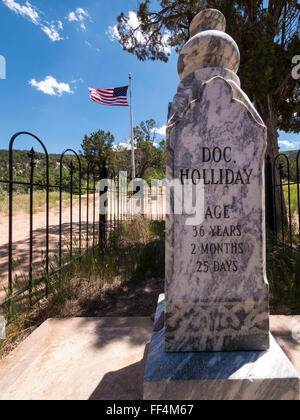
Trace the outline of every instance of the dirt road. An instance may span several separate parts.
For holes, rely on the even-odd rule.
[[[20,212],[13,215],[13,246],[14,276],[22,286],[28,283],[29,259],[29,254],[30,240],[29,236],[30,216],[24,212]],[[40,277],[38,271],[45,259],[46,241],[46,212],[42,210],[33,215],[33,267],[36,278]],[[0,301],[6,297],[5,289],[8,285],[8,239],[9,219],[7,215],[0,214]],[[59,227],[59,202],[56,207],[50,210],[49,217],[49,253],[50,259],[54,260],[58,253]],[[134,213],[132,202],[125,205],[120,200],[119,204],[110,196],[108,200],[108,214],[117,213],[113,216],[108,216],[108,221],[113,217],[114,220],[125,220],[129,215]],[[165,211],[162,195],[154,202],[149,195],[148,200],[148,208],[147,217],[153,219],[162,218]],[[62,218],[62,233],[66,243],[65,248],[66,250],[70,235],[70,211],[69,202],[64,202]],[[81,213],[82,231],[82,247],[86,247],[87,219],[87,197],[82,195],[82,209]],[[79,238],[79,201],[74,199],[73,206],[73,241]],[[90,239],[89,244],[92,244],[93,224],[93,196],[89,196],[89,235]],[[97,236],[99,224],[99,195],[96,193],[95,204],[95,231]],[[140,200],[136,200],[135,204],[138,210],[140,207]],[[18,291],[19,287],[15,287],[14,291]]]
[[[17,275],[22,285],[28,280],[24,278],[24,274],[28,273],[29,261],[29,246],[30,242],[29,235],[29,214],[24,212],[13,215],[13,247],[14,269],[14,276]],[[34,269],[36,273],[45,257],[46,243],[46,212],[41,211],[33,215],[33,259]],[[3,289],[8,283],[8,238],[9,220],[8,216],[0,214],[0,301],[7,297]],[[49,244],[50,258],[54,259],[58,252],[59,228],[59,207],[50,210],[49,217]],[[87,228],[86,224],[87,216],[87,199],[83,195],[82,200],[82,246],[85,246]],[[63,237],[69,238],[70,224],[70,209],[65,207],[62,216],[62,227]],[[79,231],[79,208],[78,201],[73,204],[73,239],[77,238]],[[90,196],[89,205],[89,235],[92,235],[93,229],[93,198]],[[95,222],[95,228],[97,233],[99,216],[98,213],[98,199],[96,199]]]

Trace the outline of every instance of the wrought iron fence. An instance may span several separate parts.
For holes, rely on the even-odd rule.
[[[6,290],[6,298],[0,301],[0,306],[6,304],[28,290],[30,303],[31,303],[33,288],[44,281],[45,287],[45,295],[48,296],[49,290],[49,279],[83,256],[90,246],[103,245],[106,232],[106,216],[98,218],[96,195],[96,183],[101,177],[106,176],[106,169],[104,164],[99,174],[93,164],[88,163],[85,176],[86,182],[82,185],[83,177],[81,159],[73,149],[67,149],[60,155],[59,172],[59,184],[50,184],[49,155],[46,146],[37,136],[27,132],[20,132],[13,136],[9,145],[9,179],[5,180],[1,179],[0,183],[7,186],[9,200],[8,209],[8,229],[7,270],[8,282]],[[15,240],[13,236],[14,231],[17,227],[14,222],[14,202],[24,197],[15,195],[15,187],[29,189],[29,241],[27,253],[27,269],[22,268],[23,274],[25,270],[28,277],[27,285],[22,282],[16,282],[15,261],[18,257],[17,250],[13,248]],[[44,152],[45,168],[45,182],[36,182],[35,177],[35,170],[37,162],[37,155],[33,147],[28,154],[30,173],[29,179],[25,181],[16,179],[14,175],[14,142],[21,136],[26,136],[38,143]],[[43,261],[35,262],[33,258],[34,252],[34,194],[35,190],[42,190],[45,195],[45,209],[44,213],[45,223],[43,231],[44,238],[43,251]],[[58,233],[55,225],[55,233],[58,240],[53,249],[50,253],[50,233],[53,237],[50,227],[50,194],[54,191],[59,191],[58,208]],[[68,235],[67,237],[63,218],[65,201],[63,197],[64,192],[69,192],[69,212]],[[68,185],[63,182],[63,170],[66,166],[69,174]],[[83,222],[83,196],[85,200],[86,218]],[[55,258],[57,262],[55,269],[50,269],[50,258],[52,263]],[[77,210],[76,233],[74,232],[75,228],[74,213]],[[77,183],[73,182],[75,171],[77,171]],[[67,164],[63,163],[67,155],[69,158]],[[90,215],[90,207],[92,207],[92,219]],[[74,245],[76,241],[76,252],[74,252]],[[16,287],[16,283],[20,283],[21,287]],[[43,273],[37,277],[35,273]],[[89,202],[92,195],[92,203]],[[73,206],[76,200],[76,208]],[[24,161],[24,165],[29,164]],[[83,243],[85,239],[85,247]]]
[[[266,216],[268,228],[273,232],[277,240],[287,245],[292,249],[300,251],[300,178],[299,167],[300,151],[295,151],[288,154],[281,153],[272,160],[268,155],[266,161]]]
[[[162,186],[141,191],[144,181],[136,180],[135,184],[128,189],[129,182],[122,180],[117,168],[108,168],[105,162],[99,167],[92,162],[83,162],[81,157],[72,149],[66,149],[60,156],[58,182],[52,184],[48,150],[37,136],[27,132],[21,132],[14,135],[9,143],[8,162],[8,179],[0,179],[0,183],[6,190],[8,197],[8,209],[7,232],[1,232],[0,261],[0,307],[9,303],[27,291],[32,304],[32,293],[34,286],[42,285],[46,297],[49,293],[49,281],[53,276],[58,275],[75,261],[80,259],[91,249],[97,248],[104,251],[110,236],[116,227],[142,213],[144,218],[164,220],[166,192]],[[266,158],[266,210],[267,226],[274,234],[277,240],[300,252],[300,176],[299,169],[300,151],[288,155],[281,153],[274,159]],[[28,180],[20,179],[15,175],[14,156],[14,145],[17,138],[25,136],[38,144],[43,151],[44,167],[44,176],[42,182],[35,177],[38,157],[33,147],[28,153],[28,162],[23,162],[28,168]],[[22,241],[22,262],[20,270],[16,262],[19,250],[16,245],[18,239],[13,235],[17,228],[17,216],[14,212],[14,204],[24,196],[16,194],[20,188],[27,189],[29,199],[28,234]],[[35,223],[35,193],[39,189],[44,195],[44,211],[40,213],[44,219],[44,226],[39,228],[39,238],[44,237],[43,242],[37,240]],[[58,193],[58,200],[54,202],[54,206],[50,206],[50,197],[54,192]],[[111,180],[104,188],[97,187],[100,180]],[[50,223],[50,217],[57,210],[58,221]],[[100,204],[104,200],[106,213],[99,212]],[[42,250],[41,258],[33,258]],[[23,275],[26,281],[16,281]],[[1,293],[4,285],[5,293]],[[7,234],[7,239],[2,237]]]
[[[90,249],[98,248],[103,252],[114,229],[137,215],[137,208],[145,208],[142,216],[152,219],[163,219],[165,215],[164,199],[166,194],[162,187],[158,187],[155,192],[148,190],[142,194],[139,182],[128,190],[128,181],[121,183],[119,173],[116,168],[108,168],[104,160],[99,167],[92,162],[84,162],[84,170],[82,158],[72,149],[67,149],[60,155],[58,182],[54,183],[50,181],[51,170],[47,148],[37,136],[27,132],[21,132],[14,135],[9,144],[8,179],[0,179],[0,183],[6,190],[8,197],[8,223],[7,242],[1,231],[3,247],[0,255],[0,307],[9,304],[18,297],[28,291],[30,304],[32,304],[32,296],[33,288],[39,285],[43,286],[45,297],[49,295],[49,279],[59,274],[76,260],[80,260]],[[28,180],[20,179],[15,175],[14,156],[14,146],[16,139],[24,136],[37,143],[43,150],[42,158],[33,148],[28,153],[28,162],[23,163],[29,167]],[[17,216],[14,212],[14,205],[17,200],[22,200],[25,196],[17,194],[21,188],[29,192],[28,235],[22,239],[22,261],[17,263],[20,251],[17,247],[19,238],[13,235],[17,229]],[[38,189],[44,196],[44,212],[37,213],[44,218],[44,225],[36,229],[35,223],[35,193]],[[43,181],[36,180],[37,161],[44,159],[43,169],[44,173]],[[58,192],[58,201],[54,201],[54,206],[50,206],[51,194]],[[104,188],[98,188],[100,180],[111,180]],[[102,200],[107,211],[103,213],[98,210]],[[58,221],[50,223],[50,217],[57,217],[56,210],[58,210]],[[37,229],[39,232],[39,241],[35,238]],[[3,284],[5,288],[4,296],[1,295]],[[33,257],[41,252],[40,258]],[[21,276],[27,280],[20,281]],[[40,238],[44,238],[42,244]]]

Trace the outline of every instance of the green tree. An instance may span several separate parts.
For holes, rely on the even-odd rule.
[[[85,170],[89,161],[96,170],[100,171],[103,161],[105,161],[108,167],[112,166],[114,161],[114,155],[113,146],[115,139],[113,135],[108,131],[107,133],[103,130],[98,130],[97,132],[93,132],[90,136],[85,135],[82,145],[81,144],[83,155],[87,161],[83,164]]]
[[[151,172],[156,171],[161,172],[165,170],[165,152],[163,146],[163,142],[161,142],[161,147],[157,147],[155,144],[156,134],[155,129],[156,123],[153,119],[149,119],[151,120],[142,121],[139,126],[134,127],[134,139],[136,148],[135,152],[136,166],[136,176],[139,178],[144,178],[148,176]]]
[[[114,148],[115,157],[114,162],[114,170],[116,174],[117,172],[118,171],[129,171],[131,166],[131,152],[128,147],[126,147],[123,145],[116,145]]]
[[[134,27],[130,26],[129,18],[122,13],[117,19],[120,42],[124,50],[134,54],[142,61],[147,59],[167,61],[169,53],[168,47],[173,47],[178,52],[189,38],[189,26],[194,16],[200,11],[209,6],[221,10],[227,19],[227,31],[238,43],[241,53],[241,62],[239,74],[243,88],[254,103],[268,128],[268,153],[272,159],[278,152],[278,129],[288,132],[300,132],[300,94],[299,81],[292,79],[292,58],[300,52],[299,24],[299,13],[300,7],[297,0],[268,0],[267,4],[262,0],[159,0],[159,7],[155,1],[145,0],[139,3],[137,13],[139,25]]]

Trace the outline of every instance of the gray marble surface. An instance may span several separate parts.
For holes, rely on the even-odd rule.
[[[228,208],[228,218],[218,219],[209,217],[201,223],[206,235],[194,237],[194,228],[186,224],[187,216],[183,214],[170,214],[166,218],[166,350],[174,351],[266,350],[269,345],[269,322],[268,299],[269,289],[266,277],[264,213],[264,156],[266,145],[266,129],[255,113],[237,85],[218,76],[200,84],[195,77],[190,83],[186,93],[189,103],[183,110],[184,95],[183,90],[170,108],[171,115],[167,132],[167,176],[169,180],[180,179],[182,171],[189,170],[189,174],[196,169],[203,179],[205,170],[207,183],[204,187],[204,209]],[[203,148],[211,151],[216,147],[223,151],[230,147],[230,162],[220,161],[203,162]],[[228,184],[224,177],[221,182],[220,174],[225,174],[227,170],[234,175],[234,181]],[[198,261],[207,262],[209,269],[204,266],[199,270]],[[202,333],[199,340],[199,329]]]
[[[164,328],[159,331],[153,332],[144,379],[144,399],[174,400],[178,399],[213,400],[299,400],[299,378],[295,369],[272,337],[270,349],[264,352],[227,352],[213,353],[205,352],[167,353],[164,349]],[[156,316],[157,321],[164,308],[164,296],[160,295]]]
[[[171,211],[166,220],[166,312],[165,349],[170,352],[201,351],[266,350],[269,346],[269,288],[266,276],[265,245],[264,160],[266,148],[266,128],[261,118],[240,86],[239,79],[236,73],[239,63],[239,53],[234,41],[216,27],[223,24],[219,12],[210,9],[206,14],[201,12],[194,22],[194,30],[206,29],[193,36],[183,48],[179,58],[179,74],[182,79],[173,101],[169,106],[167,133],[167,179],[171,182],[178,179],[183,185],[186,180],[204,183],[204,221],[193,226],[190,213],[184,207],[181,215],[175,208],[175,195],[171,195]],[[196,201],[195,210],[199,212],[202,204]],[[204,61],[199,58],[203,53],[206,57]]]
[[[210,67],[218,67],[228,69],[237,74],[240,62],[240,52],[238,46],[231,36],[225,33],[226,25],[226,21],[224,15],[216,9],[206,9],[197,14],[192,21],[190,25],[190,38],[180,52],[178,62],[178,73],[181,80],[191,73],[201,68]]]
[[[227,34],[223,32],[214,30],[209,30],[199,33],[190,39],[181,50],[178,62],[178,72],[181,80],[189,74],[199,68],[208,67],[221,67],[229,69],[236,73],[238,70],[240,62],[240,54],[239,49],[235,41]],[[218,53],[221,49],[222,54]]]
[[[196,15],[192,21],[190,27],[190,36],[192,37],[198,33],[202,31],[210,30],[212,29],[221,31],[225,32],[226,28],[226,19],[222,13],[215,9],[205,9]]]

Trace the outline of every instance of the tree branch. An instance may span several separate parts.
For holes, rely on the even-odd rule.
[[[279,87],[278,87],[274,93],[275,96],[280,95],[278,96],[282,96],[280,94],[281,92],[286,86],[291,79],[291,72],[289,72],[289,75],[288,73]]]

